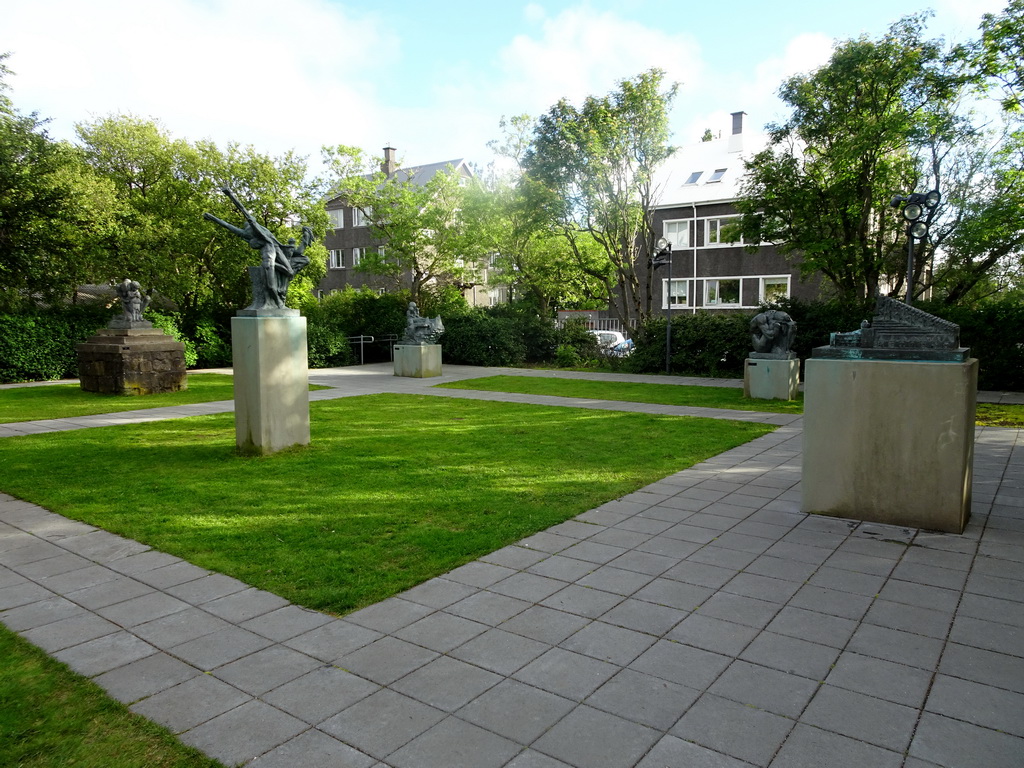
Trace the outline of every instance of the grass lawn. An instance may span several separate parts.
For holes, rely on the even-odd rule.
[[[109,395],[82,391],[78,384],[61,384],[0,389],[0,423],[7,423],[94,415],[233,399],[233,377],[228,374],[188,374],[188,389],[180,392],[139,396]],[[329,388],[311,384],[310,390]]]
[[[742,388],[625,382],[506,375],[498,375],[436,385],[443,388],[464,389],[630,402],[738,410],[802,414],[802,392],[797,401],[744,399]]]
[[[100,687],[86,680],[0,625],[0,765],[22,768],[52,768],[56,766],[73,766],[84,768],[218,768],[222,765],[178,741],[169,731],[129,711],[126,707],[110,698]]]
[[[372,395],[311,404],[312,445],[266,457],[244,458],[236,455],[232,414],[134,425],[0,439],[0,489],[59,513],[142,542],[275,593],[304,606],[340,614],[380,600],[466,562],[772,430],[766,426],[725,421],[397,395]]]
[[[506,375],[498,375],[436,385],[445,388],[478,390],[671,405],[799,414],[803,412],[803,393],[794,401],[744,399],[740,388],[622,382]],[[1024,428],[1024,405],[977,403],[976,423],[981,426],[994,426]]]

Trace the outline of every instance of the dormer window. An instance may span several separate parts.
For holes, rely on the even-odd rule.
[[[702,171],[698,171],[690,174],[690,175],[684,183],[684,185],[691,185],[696,184],[703,173]]]
[[[720,182],[727,170],[725,167],[721,169],[716,169],[706,183]]]

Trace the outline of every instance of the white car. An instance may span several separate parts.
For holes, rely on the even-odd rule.
[[[634,347],[634,343],[631,339],[627,339],[621,332],[613,331],[594,330],[590,332],[596,337],[599,350],[604,355],[616,357],[625,357],[631,354]]]

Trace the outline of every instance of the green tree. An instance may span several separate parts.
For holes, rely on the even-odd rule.
[[[45,129],[46,122],[35,114],[21,115],[5,93],[4,77],[11,73],[2,62],[7,57],[0,54],[0,312],[10,312],[74,297],[76,287],[103,273],[106,254],[99,246],[98,239],[111,227],[110,215],[115,204],[110,186],[90,172],[77,149],[67,143],[50,140]]]
[[[621,81],[617,90],[603,97],[588,97],[579,109],[563,99],[538,119],[531,145],[524,156],[523,167],[532,184],[530,192],[541,210],[568,241],[580,268],[592,278],[601,282],[614,312],[626,327],[633,330],[650,314],[653,300],[653,269],[649,268],[656,240],[652,212],[657,196],[653,173],[670,156],[668,114],[678,86],[673,84],[662,91],[663,71],[652,69],[633,78]],[[588,253],[593,243],[601,251],[601,263],[594,267]]]
[[[291,153],[275,158],[232,143],[222,150],[210,141],[191,142],[171,137],[158,123],[131,116],[111,116],[76,126],[88,164],[115,188],[120,212],[117,230],[103,242],[110,258],[110,280],[129,275],[176,303],[188,332],[204,318],[224,314],[232,307],[239,308],[247,304],[250,287],[247,266],[259,264],[259,254],[239,239],[203,220],[205,210],[228,221],[239,221],[239,214],[219,190],[225,184],[233,189],[261,223],[281,238],[296,237],[298,225],[308,223],[314,228],[315,244],[306,251],[311,263],[292,284],[290,297],[310,290],[325,273],[325,254],[320,241],[326,229],[326,215],[317,185],[307,181],[305,160]]]
[[[1011,0],[1000,14],[984,14],[980,28],[983,35],[976,45],[966,47],[969,59],[981,75],[994,79],[1001,85],[1004,95],[1002,101],[1003,109],[1010,112],[1019,112],[1024,94],[1024,0]]]
[[[892,292],[900,291],[906,276],[906,228],[888,205],[894,193],[937,187],[950,147],[971,137],[973,129],[956,114],[957,101],[967,82],[938,41],[924,39],[924,14],[900,19],[878,41],[863,37],[838,43],[829,62],[812,74],[793,77],[783,84],[779,95],[793,112],[785,123],[769,126],[770,146],[746,163],[747,174],[737,206],[743,215],[739,229],[747,242],[775,242],[782,252],[798,257],[804,274],[822,273],[832,282],[840,298],[851,301],[876,294],[884,277],[892,281]],[[933,252],[934,243],[916,252],[916,271],[920,273]]]
[[[333,185],[335,195],[343,198],[345,204],[361,211],[374,237],[383,244],[380,251],[366,253],[360,264],[360,270],[387,277],[396,289],[408,289],[414,301],[420,301],[427,287],[440,288],[449,285],[460,287],[472,285],[477,279],[485,248],[464,211],[466,190],[471,180],[452,166],[424,181],[400,168],[390,176],[381,169],[381,158],[370,159],[358,148],[340,145],[323,148],[323,158],[336,179]]]

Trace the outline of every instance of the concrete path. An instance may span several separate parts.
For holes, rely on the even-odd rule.
[[[754,419],[782,425],[772,433],[342,619],[291,606],[280,597],[0,494],[0,621],[102,686],[113,696],[225,763],[275,767],[514,768],[745,768],[1020,767],[1024,753],[1024,430],[985,428],[977,433],[973,517],[965,535],[957,536],[803,515],[799,510],[800,418],[431,389],[438,380],[395,379],[385,365],[312,372],[311,379],[336,388],[312,393],[314,400],[385,391]],[[230,402],[7,427],[9,435],[229,410]],[[445,366],[446,380],[502,372]]]

